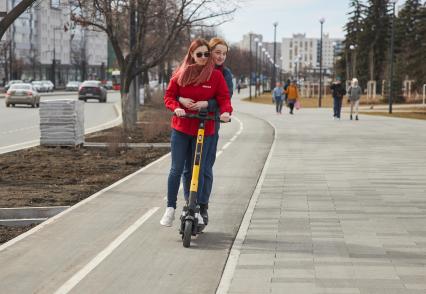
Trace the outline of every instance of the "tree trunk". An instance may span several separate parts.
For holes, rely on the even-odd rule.
[[[126,133],[130,131],[135,127],[137,120],[138,107],[136,103],[136,97],[135,99],[137,89],[136,88],[136,84],[129,81],[125,74],[125,71],[121,71],[121,99],[122,113],[123,127]]]
[[[373,46],[370,50],[369,55],[369,68],[370,80],[374,80],[374,48]]]

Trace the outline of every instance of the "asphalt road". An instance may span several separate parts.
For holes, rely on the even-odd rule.
[[[37,108],[33,108],[25,105],[18,105],[15,107],[6,108],[4,99],[0,99],[0,154],[24,148],[38,145],[40,136],[39,119],[39,112]],[[120,98],[119,93],[111,92],[108,95],[108,103],[100,103],[96,100],[90,100],[85,103],[85,129],[86,133],[92,131],[102,128],[110,127],[121,120],[116,120],[119,115],[119,104]],[[41,101],[65,99],[77,99],[77,93],[59,93],[55,95],[49,94],[41,97]]]

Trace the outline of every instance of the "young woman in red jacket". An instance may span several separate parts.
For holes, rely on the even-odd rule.
[[[209,148],[209,153],[203,152],[203,156],[207,157],[207,161],[204,167],[204,175],[203,190],[201,191],[200,202],[200,213],[203,218],[204,224],[208,225],[208,206],[213,184],[213,166],[215,162],[219,135],[220,123],[216,121],[215,128],[215,133],[211,148]],[[231,99],[233,94],[233,77],[230,69],[224,66],[224,64],[229,48],[227,44],[223,39],[215,37],[209,41],[209,45],[213,61],[215,64],[215,68],[221,72],[225,79]],[[186,162],[182,179],[185,198],[189,198],[189,190],[191,178],[191,171],[192,169],[191,162]],[[195,105],[193,100],[189,98],[179,97],[179,102],[190,110],[199,110],[197,105]],[[218,105],[215,99],[211,99],[203,105],[210,111],[214,112],[219,116],[219,110]]]
[[[229,121],[232,110],[228,88],[222,74],[219,70],[214,69],[214,64],[210,54],[208,42],[202,39],[198,39],[192,42],[182,63],[173,74],[166,92],[164,99],[166,107],[176,114],[172,117],[171,152],[172,161],[168,181],[167,208],[160,222],[161,225],[168,226],[172,225],[174,218],[178,191],[184,166],[186,160],[192,160],[194,154],[194,150],[199,122],[197,119],[191,119],[183,117],[186,113],[197,113],[197,111],[187,109],[183,105],[178,102],[177,97],[185,97],[190,98],[197,104],[204,105],[207,100],[214,98],[219,106],[220,114],[220,119],[224,121]],[[214,121],[206,121],[205,128],[205,137],[204,141],[203,152],[208,153],[208,149],[211,148],[215,131],[215,126]],[[203,177],[199,177],[198,191],[202,191],[203,183]],[[203,167],[205,164],[206,156],[202,157],[200,174],[203,174]]]

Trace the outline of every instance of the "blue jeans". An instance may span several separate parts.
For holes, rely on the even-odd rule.
[[[168,181],[167,207],[171,207],[176,208],[177,196],[179,189],[180,182],[186,161],[192,164],[194,156],[196,143],[196,136],[191,136],[175,130],[173,128],[171,136],[171,153],[172,161]],[[201,166],[198,186],[198,190],[202,192],[204,179],[203,174],[204,173],[203,166],[205,166],[206,156],[201,156]],[[209,147],[211,144],[212,136],[204,138],[203,153],[209,153]],[[198,203],[202,203],[199,198],[201,193],[198,193],[197,198]],[[188,184],[188,191],[191,178],[189,178]]]
[[[334,113],[334,117],[340,118],[341,114],[342,101],[343,99],[344,98],[340,97],[333,96],[334,108],[333,107]]]
[[[216,130],[214,135],[205,138],[203,149],[202,161],[204,162],[204,167],[202,163],[203,177],[203,184],[201,188],[199,185],[199,189],[198,198],[198,203],[203,204],[208,204],[211,193],[213,184],[213,166],[215,162],[219,135],[218,135],[220,123],[216,121],[215,130]],[[192,160],[188,160],[190,161],[185,162],[185,166],[182,178],[185,199],[188,199],[189,195],[189,191],[191,178],[192,166]]]
[[[277,113],[281,113],[283,104],[283,99],[280,97],[275,97],[276,111]]]

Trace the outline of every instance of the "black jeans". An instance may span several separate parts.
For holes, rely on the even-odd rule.
[[[341,97],[334,96],[333,98],[334,104],[334,108],[333,106],[334,112],[334,117],[340,118],[341,114],[342,100],[344,99]]]
[[[290,113],[292,114],[294,109],[295,103],[297,101],[291,100],[289,100],[288,105],[290,109]]]

